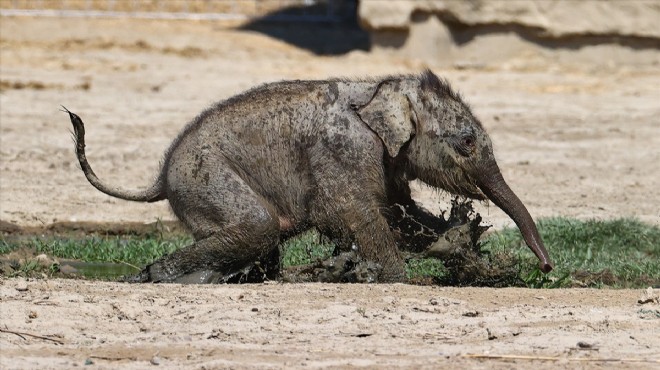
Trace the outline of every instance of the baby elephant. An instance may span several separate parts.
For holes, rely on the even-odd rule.
[[[275,253],[281,240],[309,228],[315,228],[345,248],[354,247],[361,259],[380,265],[379,282],[401,281],[405,278],[404,261],[397,246],[397,236],[388,222],[390,209],[396,204],[405,205],[407,213],[423,218],[429,214],[416,206],[410,195],[409,181],[416,179],[454,194],[481,200],[488,198],[507,213],[517,224],[528,246],[538,257],[542,272],[550,272],[552,265],[532,218],[523,204],[505,182],[494,158],[491,141],[480,122],[448,84],[428,70],[421,74],[357,80],[335,79],[323,81],[288,81],[266,84],[216,104],[203,112],[185,127],[166,152],[157,181],[146,190],[132,191],[117,188],[104,183],[94,174],[85,156],[84,125],[77,115],[68,111],[75,133],[77,156],[87,180],[101,192],[121,199],[145,202],[168,200],[174,213],[194,236],[194,244],[163,257],[145,268],[138,281],[169,282],[205,271],[231,276],[257,261],[267,259]]]

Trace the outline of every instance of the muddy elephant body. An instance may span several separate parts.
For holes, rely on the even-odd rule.
[[[469,109],[445,83],[428,71],[420,75],[400,76],[377,80],[284,81],[261,86],[217,104],[196,117],[174,141],[166,153],[157,181],[148,190],[130,191],[108,187],[95,176],[84,156],[84,127],[79,117],[70,112],[76,134],[78,158],[89,181],[101,191],[120,198],[138,201],[168,200],[175,214],[194,235],[194,244],[157,260],[142,271],[140,280],[168,282],[201,271],[216,271],[226,276],[272,254],[282,239],[313,226],[343,247],[355,245],[360,256],[381,266],[379,281],[401,281],[404,277],[404,263],[388,221],[387,209],[396,203],[408,207],[410,213],[425,217],[430,215],[416,206],[410,195],[409,181],[416,178],[453,193],[481,199],[486,195],[511,215],[521,228],[528,243],[542,261],[542,269],[550,271],[550,263],[531,218],[517,198],[513,201],[494,161],[489,139]],[[473,174],[487,170],[495,180],[480,178]],[[463,160],[470,155],[475,157],[474,163]]]

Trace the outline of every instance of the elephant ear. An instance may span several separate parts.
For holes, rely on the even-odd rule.
[[[412,120],[413,111],[412,113],[410,102],[407,96],[399,90],[395,81],[384,81],[378,86],[374,95],[370,101],[356,110],[361,119],[381,138],[388,152],[391,157],[396,157],[404,144],[409,141],[414,132]]]

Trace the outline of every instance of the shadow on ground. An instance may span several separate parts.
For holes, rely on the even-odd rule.
[[[247,23],[238,29],[242,30],[258,32],[310,51],[318,55],[340,55],[355,50],[370,50],[369,34],[360,27],[357,20],[357,1],[351,0],[329,0],[329,1],[307,6],[302,5],[283,8]]]

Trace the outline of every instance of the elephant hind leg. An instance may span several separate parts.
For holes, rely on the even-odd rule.
[[[196,241],[191,245],[163,257],[144,268],[140,275],[143,282],[209,283],[228,282],[239,282],[243,280],[254,281],[276,278],[279,271],[279,251],[277,247],[277,239],[265,237],[257,238],[256,235],[249,238],[236,238],[228,233],[224,232],[214,234],[206,238]],[[272,248],[254,248],[259,245],[275,245]],[[264,251],[269,249],[271,251],[264,254]]]
[[[250,266],[265,269],[264,274],[268,279],[278,275],[279,257],[276,250],[280,240],[280,218],[272,204],[258,194],[237,174],[227,167],[217,166],[206,184],[180,182],[179,190],[173,187],[170,202],[174,211],[182,222],[187,225],[195,238],[195,243],[161,258],[145,268],[139,278],[155,282],[188,282],[185,277],[191,275],[200,282],[213,282],[219,278],[224,281],[240,273]]]

